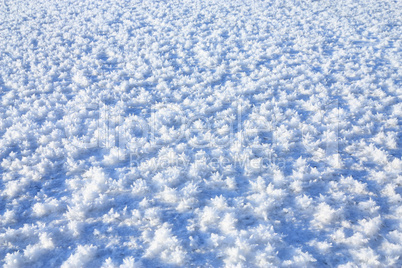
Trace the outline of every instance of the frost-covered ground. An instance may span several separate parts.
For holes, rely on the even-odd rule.
[[[258,1],[143,1],[1,0],[0,5],[0,258],[4,267],[172,267],[272,267],[365,267],[402,267],[402,154],[401,150],[402,90],[402,2],[398,0],[336,1]]]

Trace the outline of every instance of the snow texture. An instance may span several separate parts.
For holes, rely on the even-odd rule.
[[[3,267],[352,267],[402,267],[402,141],[401,137],[402,103],[402,0],[305,0],[264,1],[260,0],[171,0],[87,0],[1,0],[0,5],[0,258]]]

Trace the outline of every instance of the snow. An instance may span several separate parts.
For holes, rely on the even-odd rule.
[[[346,1],[267,1],[257,0],[209,1],[109,0],[102,1],[50,0],[45,1],[5,0],[0,2],[0,259],[4,267],[351,267],[402,267],[402,155],[401,151],[402,89],[402,2],[389,0]]]

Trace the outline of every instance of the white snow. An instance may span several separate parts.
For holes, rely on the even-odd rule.
[[[344,267],[402,267],[402,146],[401,131],[402,109],[402,1],[392,0],[343,1],[183,0],[91,0],[87,1],[69,0],[2,0],[0,6],[0,260],[3,267]]]

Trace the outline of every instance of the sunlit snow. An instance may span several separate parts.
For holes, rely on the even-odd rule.
[[[402,109],[402,0],[341,1],[183,0],[93,0],[85,1],[63,0],[0,0],[0,260],[3,267],[383,267],[402,267],[402,146],[401,131]]]

